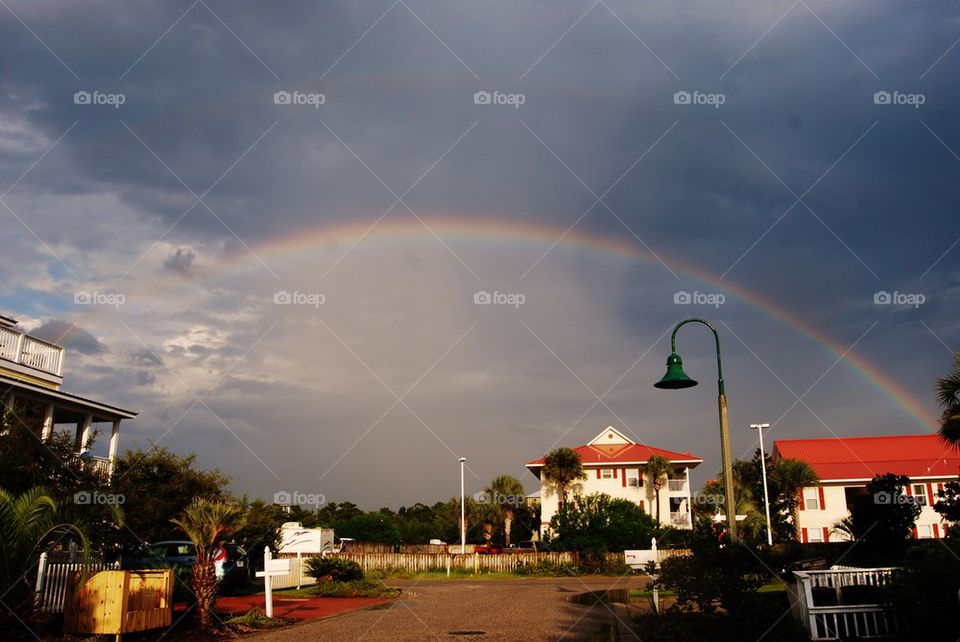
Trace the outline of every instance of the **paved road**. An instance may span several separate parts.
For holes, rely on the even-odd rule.
[[[256,636],[257,642],[282,642],[316,640],[418,641],[423,640],[506,640],[525,642],[553,640],[586,640],[604,624],[618,625],[614,609],[602,604],[589,607],[573,603],[570,598],[579,593],[613,588],[633,588],[645,585],[645,578],[540,578],[508,580],[399,580],[386,582],[402,589],[401,598],[383,607],[351,613],[325,620],[309,622],[279,631]]]

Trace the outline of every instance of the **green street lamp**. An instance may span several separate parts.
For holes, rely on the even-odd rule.
[[[727,406],[722,369],[719,335],[715,327],[704,319],[691,318],[678,323],[673,330],[671,338],[671,353],[666,362],[667,370],[662,379],[653,385],[657,388],[672,390],[685,389],[698,385],[697,381],[692,379],[684,372],[680,355],[676,352],[676,336],[679,329],[689,323],[699,323],[708,327],[713,333],[715,338],[718,373],[718,401],[721,441],[721,452],[724,482],[725,508],[728,532],[732,541],[738,540],[733,482],[730,436],[729,432]]]

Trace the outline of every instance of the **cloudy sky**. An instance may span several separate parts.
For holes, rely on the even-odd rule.
[[[688,392],[657,392],[673,324],[692,315],[714,320],[721,335],[735,455],[755,447],[748,423],[770,421],[772,439],[935,431],[934,378],[946,371],[960,339],[956,318],[960,230],[959,9],[950,3],[707,2],[373,0],[362,2],[92,1],[63,3],[3,0],[0,14],[0,309],[29,330],[67,345],[65,389],[140,411],[123,430],[123,448],[158,443],[228,472],[237,491],[267,498],[284,491],[353,500],[368,508],[442,499],[458,493],[458,456],[468,457],[468,492],[503,472],[537,486],[522,465],[558,445],[579,445],[611,423],[638,441],[702,456],[697,485],[719,468],[712,339],[705,327],[687,326],[678,337],[688,372],[704,384]]]

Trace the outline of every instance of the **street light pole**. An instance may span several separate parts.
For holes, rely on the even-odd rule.
[[[695,318],[680,321],[674,328],[671,337],[671,353],[667,361],[667,371],[663,378],[653,386],[662,389],[682,389],[696,386],[698,382],[687,376],[682,367],[682,359],[676,351],[676,336],[679,329],[689,323],[699,323],[705,325],[713,332],[715,339],[718,374],[718,405],[720,429],[722,463],[724,482],[725,507],[728,531],[731,541],[738,541],[730,440],[727,406],[722,368],[719,334],[714,326],[706,320]]]
[[[764,423],[760,424],[751,424],[749,428],[758,430],[759,437],[760,453],[761,457],[762,479],[764,495],[768,545],[773,546],[770,513],[770,509],[768,492],[767,477],[765,461],[765,452],[763,442],[763,430],[770,427],[770,423]]]
[[[459,460],[460,466],[461,488],[461,517],[460,521],[461,531],[461,554],[465,554],[465,536],[466,532],[465,517],[465,502],[464,479],[464,466],[466,461],[466,457],[460,457]]]

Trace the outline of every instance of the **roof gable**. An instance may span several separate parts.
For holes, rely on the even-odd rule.
[[[612,426],[609,426],[594,437],[587,445],[589,446],[606,445],[631,445],[635,443],[618,430]]]

